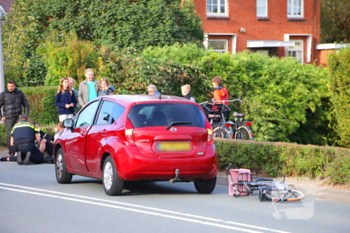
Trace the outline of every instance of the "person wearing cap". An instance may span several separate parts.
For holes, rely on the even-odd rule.
[[[16,146],[17,150],[17,163],[20,165],[26,165],[30,162],[37,164],[44,163],[44,155],[37,147],[35,141],[40,145],[41,140],[39,132],[35,125],[34,125],[28,121],[28,116],[24,114],[19,116],[19,122],[15,124],[11,132],[11,136],[10,141],[11,146]]]
[[[0,119],[5,123],[7,134],[7,144],[9,151],[10,156],[15,154],[15,148],[10,146],[10,139],[11,131],[13,127],[18,120],[18,116],[23,113],[22,112],[24,109],[24,114],[28,115],[30,106],[28,101],[26,97],[22,91],[18,89],[14,80],[9,80],[7,83],[7,89],[0,94]]]

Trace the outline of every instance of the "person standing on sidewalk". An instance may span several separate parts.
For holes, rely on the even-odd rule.
[[[59,121],[64,121],[64,120],[69,118],[73,118],[74,110],[75,105],[76,107],[77,101],[74,93],[71,89],[69,85],[69,79],[66,77],[62,77],[64,78],[61,78],[60,82],[55,98],[55,104],[57,108],[59,115]]]
[[[182,95],[185,96],[183,97],[193,102],[196,102],[194,98],[190,93],[191,92],[191,88],[189,84],[188,84],[181,86]]]
[[[98,92],[98,96],[113,95],[115,89],[113,85],[110,85],[110,84],[107,78],[106,77],[102,77],[100,81],[100,87]]]
[[[9,80],[7,83],[7,89],[0,94],[0,119],[5,123],[7,134],[7,144],[9,151],[10,156],[15,154],[15,148],[10,145],[10,139],[11,131],[13,127],[18,120],[19,115],[21,115],[24,108],[24,114],[28,116],[30,106],[28,101],[26,97],[22,91],[18,89],[16,84],[14,80]]]
[[[75,81],[73,78],[70,77],[68,78],[69,82],[68,82],[70,87],[74,93],[76,100],[78,101],[78,90],[76,90],[74,89]],[[74,113],[75,115],[78,111],[78,110],[80,107],[77,101],[76,107],[75,105],[74,109]]]
[[[79,85],[78,96],[78,102],[81,107],[83,107],[91,100],[97,97],[99,95],[98,94],[100,83],[99,81],[95,80],[94,73],[92,69],[86,69],[85,72],[86,80],[82,81]]]
[[[158,91],[156,86],[154,85],[149,85],[147,86],[148,94],[151,95],[160,95],[162,94]]]

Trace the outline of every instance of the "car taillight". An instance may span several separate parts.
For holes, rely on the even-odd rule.
[[[134,144],[133,134],[133,130],[135,129],[126,129],[125,132],[125,136],[127,141]]]
[[[213,142],[213,138],[214,138],[212,129],[207,129],[208,135],[207,140],[208,144],[212,144]]]
[[[125,133],[125,138],[127,142],[134,144],[133,133],[134,128],[132,124],[129,120],[128,118],[126,122]]]
[[[250,122],[245,122],[245,125],[250,126],[253,124]]]

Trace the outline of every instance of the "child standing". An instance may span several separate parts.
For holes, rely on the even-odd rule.
[[[100,87],[98,92],[98,96],[113,95],[115,89],[113,85],[110,85],[108,79],[106,77],[102,77],[104,78],[101,78],[100,83]]]
[[[72,118],[74,113],[74,106],[76,106],[77,102],[76,98],[73,91],[72,90],[69,85],[69,79],[65,77],[64,77],[62,78],[61,78],[57,93],[55,99],[55,105],[57,106],[59,115],[59,120],[60,122],[68,118]]]

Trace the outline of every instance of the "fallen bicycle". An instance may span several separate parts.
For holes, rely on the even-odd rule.
[[[254,174],[248,169],[233,169],[231,164],[226,168],[228,175],[228,184],[229,194],[235,197],[243,196],[247,196],[252,195],[254,191],[258,190],[258,196],[260,201],[274,201],[278,202],[283,201],[298,201],[304,198],[304,194],[300,191],[296,190],[293,185],[289,185],[285,180],[284,176],[282,180],[278,181],[271,178],[258,177],[252,176]]]

